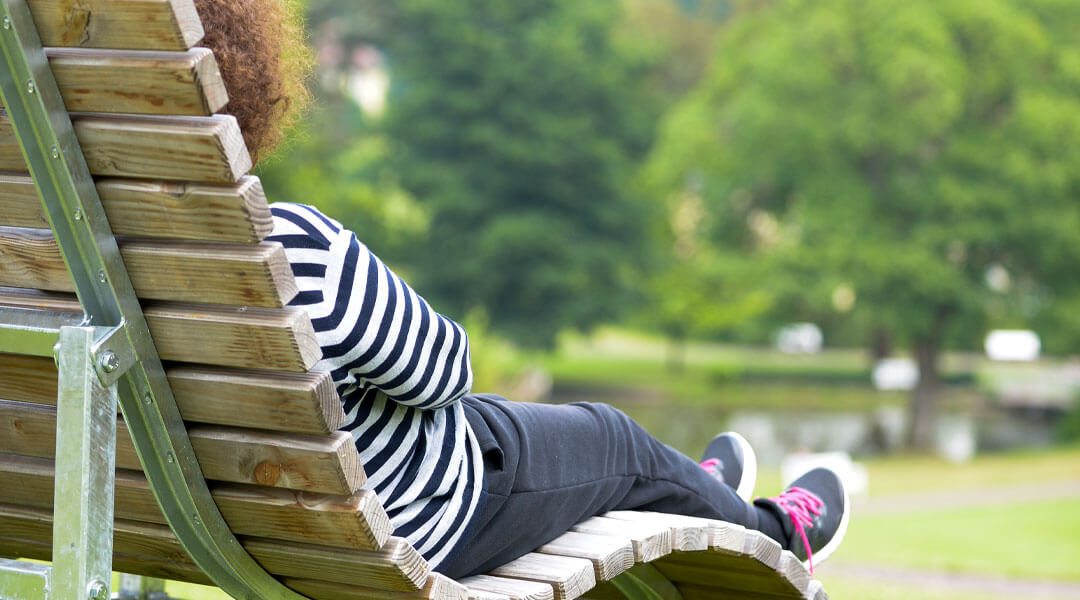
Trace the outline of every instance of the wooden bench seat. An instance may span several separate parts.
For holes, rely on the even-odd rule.
[[[314,600],[388,599],[564,600],[635,597],[636,584],[667,591],[665,598],[828,598],[800,562],[765,536],[728,523],[653,513],[619,511],[585,520],[555,540],[484,575],[454,581],[435,572],[406,540],[393,536],[388,517],[372,491],[361,489],[366,477],[351,435],[338,431],[346,418],[329,374],[311,371],[321,354],[306,312],[286,305],[298,291],[281,245],[265,241],[273,226],[268,206],[234,117],[217,113],[228,101],[212,52],[198,46],[203,30],[191,0],[27,0],[113,233],[210,493],[228,527],[255,561],[288,587]],[[49,560],[52,554],[58,373],[52,358],[0,352],[0,557]],[[76,320],[83,312],[6,112],[0,116],[0,308]],[[184,551],[157,504],[122,417],[117,425],[113,566],[122,571],[198,583],[213,583]]]

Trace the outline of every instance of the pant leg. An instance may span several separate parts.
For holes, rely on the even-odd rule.
[[[562,405],[515,403],[493,396],[468,396],[463,399],[466,415],[484,453],[486,502],[484,510],[454,562],[442,569],[447,575],[458,577],[485,571],[520,556],[553,539],[581,520],[610,510],[623,509],[654,510],[722,520],[757,529],[764,518],[770,529],[780,527],[775,517],[741,500],[734,491],[702,470],[696,462],[652,437],[629,417],[609,405],[585,403]]]

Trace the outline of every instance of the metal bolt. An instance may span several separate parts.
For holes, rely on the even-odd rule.
[[[106,586],[103,582],[95,580],[88,587],[88,600],[109,600],[107,595],[108,591]]]
[[[81,221],[83,218],[83,213],[80,208],[76,208],[74,212],[73,217],[75,221]]]
[[[2,21],[2,25],[3,29],[8,30],[12,29],[12,23],[10,18],[5,16]]]
[[[27,91],[29,94],[33,94],[36,92],[36,88],[35,84],[33,80],[28,80],[26,86]]]
[[[51,155],[53,159],[57,159],[60,158],[60,151],[58,147],[58,146],[53,145],[51,149]]]
[[[107,279],[107,278],[106,274],[104,270],[100,270],[98,274],[98,278],[100,283],[106,283]]]
[[[102,370],[106,373],[111,373],[117,370],[120,365],[119,357],[111,350],[106,350],[101,355],[99,359],[99,364]]]

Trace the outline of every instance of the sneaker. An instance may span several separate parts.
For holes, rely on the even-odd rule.
[[[767,508],[779,516],[787,542],[787,548],[803,561],[812,574],[814,561],[820,564],[832,554],[839,545],[845,535],[850,515],[849,497],[839,476],[830,469],[816,468],[796,479],[786,491],[775,497],[766,499],[760,498],[753,501],[755,505]]]
[[[734,432],[727,432],[718,435],[710,442],[703,454],[701,467],[716,478],[734,489],[739,497],[749,502],[756,482],[757,466],[755,453],[745,438]]]

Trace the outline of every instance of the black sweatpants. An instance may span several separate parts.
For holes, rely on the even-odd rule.
[[[484,460],[484,499],[480,516],[450,562],[439,569],[453,578],[484,572],[531,551],[565,532],[570,526],[589,517],[617,509],[644,509],[717,519],[745,526],[778,538],[782,532],[776,516],[741,500],[733,489],[707,474],[695,461],[657,440],[621,411],[604,404],[580,403],[561,405],[518,403],[487,394],[462,397],[466,416],[478,439]]]

